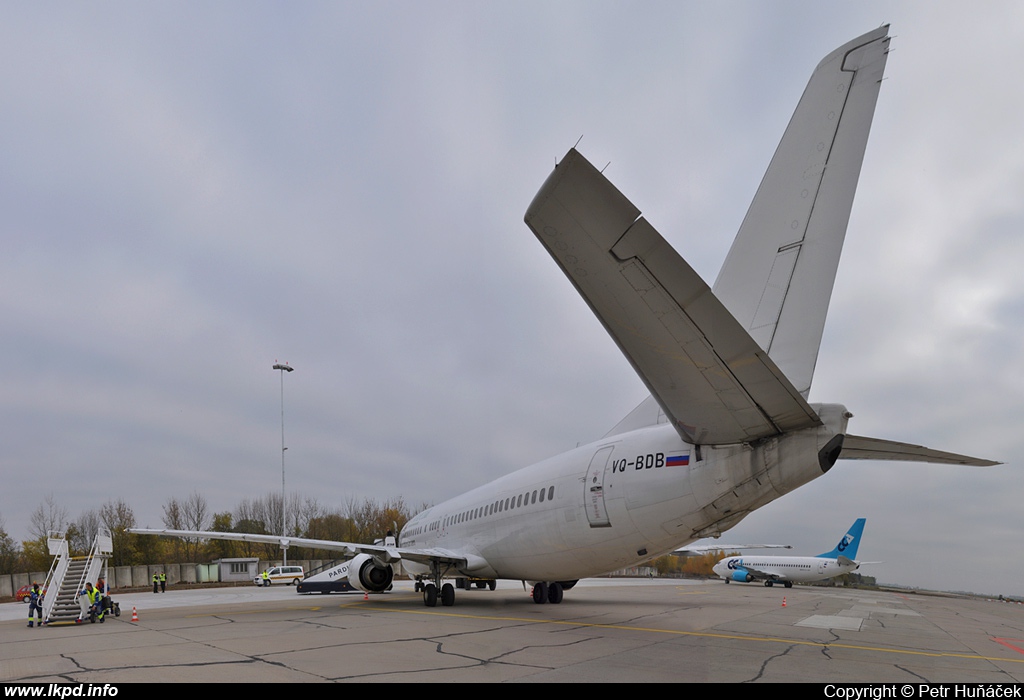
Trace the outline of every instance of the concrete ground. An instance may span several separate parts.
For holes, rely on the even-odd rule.
[[[0,604],[0,681],[152,682],[227,681],[268,682],[379,681],[455,682],[496,681],[601,682],[686,681],[729,682],[770,681],[852,682],[1024,682],[1024,606],[990,601],[810,587],[783,588],[713,582],[594,580],[581,582],[559,605],[536,605],[518,583],[501,581],[497,591],[458,591],[455,607],[426,608],[409,583],[400,583],[392,593],[364,598],[360,595],[299,596],[290,588],[213,589],[115,595],[123,615],[104,623],[27,629],[27,604]],[[139,609],[139,622],[130,622],[132,605]]]

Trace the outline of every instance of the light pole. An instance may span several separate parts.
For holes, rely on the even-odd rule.
[[[283,538],[287,538],[286,523],[286,504],[285,481],[285,453],[286,449],[284,431],[284,388],[283,379],[285,372],[292,372],[293,368],[286,363],[276,363],[272,366],[274,370],[280,370],[281,382],[281,450],[282,472],[282,509],[281,532]],[[283,565],[287,565],[287,546],[283,545]]]

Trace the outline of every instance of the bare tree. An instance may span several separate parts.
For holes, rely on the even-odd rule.
[[[184,524],[184,519],[180,502],[175,497],[171,497],[162,507],[163,511],[162,521],[167,528],[178,530],[185,529]]]
[[[313,537],[309,533],[313,523],[324,516],[327,511],[318,501],[315,497],[307,497],[300,498],[299,494],[293,493],[289,499],[288,517],[290,521],[289,532],[295,537]],[[294,546],[288,555],[294,559],[312,558],[312,550]]]
[[[243,499],[236,508],[234,514],[234,532],[258,534],[268,534],[267,526],[263,518],[263,510],[257,503],[249,499]],[[263,546],[248,542],[238,542],[238,555],[244,557],[252,557],[263,551]]]
[[[114,566],[134,565],[136,557],[136,536],[126,531],[136,525],[136,520],[132,509],[122,498],[115,501],[109,501],[102,506],[99,511],[99,517],[102,524],[110,530],[113,542],[113,553],[110,564]]]
[[[45,541],[51,531],[64,532],[69,524],[69,516],[67,508],[57,504],[51,492],[30,517],[29,532],[34,540]]]
[[[0,574],[8,574],[15,573],[15,570],[21,559],[21,554],[19,549],[15,543],[6,531],[4,518],[0,517]]]
[[[210,522],[209,508],[206,499],[197,491],[193,491],[181,506],[183,520],[185,525],[184,529],[202,531],[209,530]],[[187,562],[196,562],[203,542],[197,538],[188,538],[184,540],[185,546],[184,551]]]
[[[164,524],[168,529],[177,530],[186,530],[182,504],[175,497],[171,497],[163,506],[163,513],[162,520]],[[172,538],[169,547],[171,555],[173,561],[177,563],[184,561],[185,557],[186,542],[181,538]]]
[[[205,497],[197,491],[193,491],[190,495],[184,502],[182,506],[184,520],[186,527],[185,529],[203,531],[209,530],[210,524],[210,517],[209,508]]]
[[[315,497],[308,497],[300,498],[299,494],[294,493],[290,496],[288,512],[290,522],[289,533],[295,536],[303,536],[308,530],[311,521],[326,514],[326,510]]]
[[[356,537],[356,542],[371,543],[378,539],[383,538],[388,530],[400,531],[411,516],[410,510],[406,505],[402,497],[392,498],[379,504],[375,499],[365,498],[361,501],[351,496],[346,503],[347,516],[352,522]]]
[[[177,530],[186,530],[201,531],[208,530],[210,525],[210,518],[208,505],[205,497],[197,491],[193,491],[187,498],[181,501],[174,497],[170,498],[163,506],[164,513],[162,520],[167,528]],[[174,538],[172,546],[173,556],[176,562],[196,562],[203,543],[198,537],[185,537],[183,538]]]
[[[67,535],[71,551],[80,554],[85,554],[90,550],[100,525],[99,513],[95,510],[91,509],[83,512],[68,528]]]

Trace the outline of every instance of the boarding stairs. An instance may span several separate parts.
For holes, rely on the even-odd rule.
[[[91,547],[90,553],[86,556],[71,557],[65,532],[51,532],[48,541],[49,553],[55,557],[44,586],[47,593],[44,599],[43,618],[47,624],[74,624],[80,619],[81,607],[79,601],[79,592],[83,590],[86,582],[96,582],[106,565],[106,560],[112,553],[112,538],[109,529],[100,527]],[[50,593],[56,591],[55,595]]]

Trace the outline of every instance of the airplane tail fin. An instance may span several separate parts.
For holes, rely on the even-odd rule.
[[[823,59],[813,73],[745,217],[712,291],[767,353],[804,398],[808,396],[833,285],[888,51],[888,24],[843,45]]]
[[[865,518],[859,518],[855,522],[833,550],[817,555],[820,558],[834,558],[845,557],[851,560],[855,560],[859,547],[860,541],[866,520]]]

